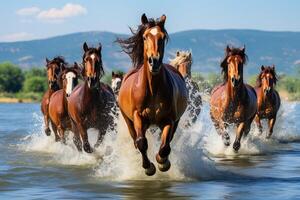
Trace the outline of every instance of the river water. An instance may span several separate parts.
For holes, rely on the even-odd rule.
[[[168,172],[164,173],[157,171],[154,177],[147,177],[141,166],[141,157],[139,153],[134,147],[123,119],[116,119],[118,134],[107,133],[101,146],[95,150],[93,154],[79,153],[72,143],[70,132],[66,145],[54,142],[54,136],[47,137],[43,132],[43,122],[39,104],[0,104],[0,199],[73,199],[96,198],[131,199],[272,199],[300,199],[300,128],[298,127],[300,119],[300,104],[284,102],[280,110],[272,139],[265,139],[265,133],[260,136],[254,124],[248,137],[243,140],[239,153],[235,153],[231,147],[225,148],[215,130],[209,116],[209,105],[205,102],[199,118],[195,125],[186,130],[180,123],[173,141],[170,159],[172,166]],[[147,136],[149,141],[149,158],[155,163],[155,154],[160,146],[158,133],[153,134],[149,132]],[[89,140],[93,145],[96,139],[96,130],[89,130]],[[230,130],[231,140],[234,141],[234,130]]]

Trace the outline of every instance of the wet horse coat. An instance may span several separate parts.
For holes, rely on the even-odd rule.
[[[187,91],[184,80],[180,73],[171,66],[162,63],[164,52],[164,45],[167,37],[167,33],[164,28],[164,24],[166,17],[163,15],[158,21],[150,20],[144,14],[141,19],[142,23],[136,33],[130,38],[126,40],[118,40],[125,52],[129,54],[133,61],[134,69],[125,76],[120,89],[118,102],[122,114],[125,120],[134,143],[141,153],[143,160],[143,167],[147,175],[151,175],[155,174],[155,167],[147,156],[148,143],[145,135],[146,131],[151,124],[157,125],[162,131],[161,138],[162,142],[159,151],[156,156],[156,159],[159,164],[160,171],[167,171],[170,167],[170,163],[168,157],[171,151],[170,143],[173,137],[180,119],[186,108],[187,104]]]

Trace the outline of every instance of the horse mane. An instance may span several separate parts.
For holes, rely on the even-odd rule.
[[[122,51],[129,55],[131,59],[133,64],[133,68],[139,68],[143,65],[144,59],[144,44],[143,35],[146,29],[151,28],[157,26],[159,26],[166,37],[166,42],[170,39],[166,30],[163,26],[160,25],[159,20],[155,20],[152,18],[148,18],[148,23],[139,25],[136,31],[133,28],[129,27],[130,30],[133,35],[127,39],[123,39],[119,38],[116,39],[116,42],[120,44]]]
[[[189,56],[190,52],[188,51],[181,51],[180,50],[179,55],[172,59],[170,59],[170,65],[176,68],[176,66],[177,66],[185,62],[192,62],[192,57],[189,58]]]
[[[100,49],[100,52],[99,51],[98,49],[93,47],[89,47],[89,49],[85,52],[84,53],[82,57],[82,63],[85,63],[84,62],[84,58],[85,58],[87,54],[91,54],[95,53],[96,54],[100,53],[100,55],[99,56],[100,60],[99,58],[99,69],[100,67],[99,72],[100,72],[99,77],[103,77],[101,76],[105,75],[104,68],[103,69],[102,54]],[[85,65],[83,64],[83,68]]]
[[[274,82],[275,86],[278,80],[278,77],[274,68],[269,66],[265,66],[263,70],[261,70],[261,71],[257,77],[256,82],[256,87],[261,87],[262,85],[262,80],[261,78],[262,74],[267,73],[273,74],[272,75],[274,79]]]
[[[65,65],[68,63],[66,62],[64,57],[62,56],[57,56],[53,58],[50,62],[51,63],[55,63],[60,64],[61,63]]]
[[[234,47],[230,49],[230,51],[225,50],[225,56],[220,65],[222,69],[223,79],[225,83],[228,79],[228,66],[227,59],[231,56],[239,55],[242,59],[242,61],[243,65],[247,63],[248,57],[245,53],[244,50],[238,48],[234,48]]]

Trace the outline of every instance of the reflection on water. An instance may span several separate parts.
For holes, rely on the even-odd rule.
[[[187,130],[180,126],[172,143],[172,152],[171,157],[172,167],[170,171],[166,173],[159,172],[153,177],[146,177],[141,166],[141,157],[139,153],[134,147],[123,120],[118,121],[118,135],[108,133],[102,145],[92,154],[78,153],[70,138],[66,145],[55,143],[53,137],[47,137],[42,133],[43,128],[38,104],[0,104],[0,198],[24,199],[41,198],[47,199],[52,198],[80,199],[87,198],[142,199],[260,199],[268,199],[272,197],[276,199],[294,199],[300,197],[300,142],[300,130],[298,126],[300,118],[300,105],[296,103],[284,103],[275,130],[273,139],[267,141],[263,135],[259,135],[254,125],[248,138],[243,139],[241,151],[237,154],[232,151],[232,147],[224,147],[220,137],[216,134],[209,117],[208,105],[204,104],[201,115],[195,126]],[[149,143],[149,157],[155,162],[154,156],[159,147],[159,137],[148,133]],[[89,131],[90,142],[94,144],[96,137],[95,130]],[[231,131],[231,139],[234,140],[234,132]]]

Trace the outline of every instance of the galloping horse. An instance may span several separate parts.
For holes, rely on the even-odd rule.
[[[277,76],[275,70],[275,66],[273,65],[272,67],[268,66],[267,67],[263,66],[261,66],[261,71],[257,78],[256,86],[255,89],[257,96],[257,108],[258,106],[257,113],[255,119],[256,123],[259,128],[259,132],[262,133],[263,128],[260,120],[263,119],[268,119],[269,132],[266,137],[270,138],[273,132],[273,128],[275,124],[277,112],[278,112],[281,102],[280,96],[279,96],[278,92],[274,89],[274,85],[276,85],[277,81]]]
[[[60,75],[60,79],[62,80],[62,89],[59,90],[53,93],[50,99],[49,108],[49,116],[50,118],[53,131],[60,137],[55,139],[58,140],[62,140],[64,143],[65,141],[64,133],[66,129],[71,130],[71,122],[68,113],[68,106],[67,108],[68,102],[67,97],[69,97],[71,93],[74,88],[78,83],[78,80],[81,75],[81,71],[76,62],[72,67],[65,68]]]
[[[154,165],[147,156],[147,152],[148,144],[145,135],[146,131],[151,124],[157,125],[162,130],[161,139],[161,145],[156,157],[160,171],[168,171],[171,165],[168,157],[171,151],[170,143],[177,128],[178,123],[187,106],[187,97],[188,93],[185,84],[184,80],[180,73],[170,65],[163,64],[163,60],[165,43],[168,38],[168,34],[164,27],[166,16],[162,15],[158,20],[148,19],[144,13],[141,18],[142,23],[136,32],[132,31],[133,36],[126,40],[119,39],[117,40],[120,44],[125,52],[131,57],[134,69],[125,75],[120,89],[118,102],[120,107],[121,112],[124,118],[136,148],[138,148],[142,155],[143,161],[142,165],[147,175],[151,175],[155,174],[156,170]]]
[[[192,79],[191,72],[192,60],[192,56],[191,52],[179,51],[177,51],[176,56],[175,58],[170,61],[170,65],[171,65],[177,69],[185,79],[187,89],[188,89],[189,94],[187,111],[189,112],[189,118],[185,123],[185,125],[189,126],[196,121],[201,111],[202,101],[201,95],[200,94],[200,90],[198,84],[194,81]]]
[[[228,45],[226,49],[226,54],[224,59],[221,64],[222,71],[224,76],[224,83],[214,88],[212,92],[210,104],[210,112],[211,118],[214,124],[217,131],[222,137],[223,141],[226,146],[230,146],[230,138],[226,130],[227,126],[232,123],[237,126],[236,137],[235,141],[233,145],[233,149],[237,152],[240,147],[240,140],[244,133],[245,136],[249,133],[251,124],[255,116],[257,110],[257,106],[256,102],[257,100],[255,90],[251,86],[244,84],[243,79],[243,66],[247,60],[247,56],[245,53],[245,47],[241,49],[235,48],[230,48]]]
[[[111,87],[116,97],[117,97],[119,93],[119,89],[120,89],[124,74],[124,73],[120,71],[116,72],[112,71]]]
[[[98,145],[106,132],[108,128],[112,128],[113,124],[113,117],[110,113],[115,104],[115,100],[114,95],[112,90],[109,86],[105,84],[100,82],[100,78],[104,75],[104,70],[102,65],[101,46],[100,44],[98,48],[89,48],[85,42],[83,45],[84,54],[83,57],[83,73],[84,83],[78,85],[73,91],[68,99],[68,109],[69,115],[71,119],[72,124],[72,128],[74,135],[74,141],[79,151],[83,150],[82,149],[82,142],[84,150],[88,153],[92,153],[92,149],[88,141],[87,128],[95,128],[99,130],[98,140],[96,144]]]
[[[46,57],[46,65],[48,81],[48,89],[45,93],[42,98],[41,105],[41,110],[43,114],[44,118],[45,128],[45,134],[50,137],[51,131],[49,127],[49,116],[48,109],[51,95],[56,91],[60,89],[61,81],[60,79],[59,81],[59,74],[64,70],[66,63],[62,57],[55,57],[54,59],[50,61]],[[57,138],[58,138],[56,134],[55,136]]]

